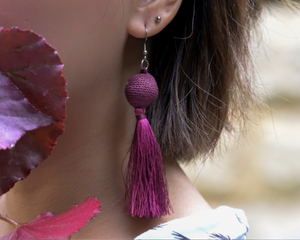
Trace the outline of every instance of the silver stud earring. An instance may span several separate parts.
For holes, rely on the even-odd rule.
[[[155,20],[158,24],[159,23],[161,22],[161,16],[157,16]]]

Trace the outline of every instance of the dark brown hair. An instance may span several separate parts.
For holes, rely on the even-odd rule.
[[[224,128],[231,129],[232,120],[244,118],[244,112],[251,98],[251,62],[249,48],[250,33],[252,28],[259,16],[261,5],[261,0],[183,0],[182,5],[175,19],[159,34],[155,37],[153,45],[153,56],[150,71],[157,80],[160,91],[159,97],[155,104],[148,110],[148,116],[161,147],[164,160],[177,160],[187,162],[193,159],[205,158],[213,152]]]

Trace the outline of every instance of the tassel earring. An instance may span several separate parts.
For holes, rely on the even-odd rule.
[[[141,63],[141,70],[140,74],[135,75],[130,78],[125,89],[125,94],[128,101],[135,109],[135,113],[137,121],[130,151],[130,156],[128,164],[126,179],[125,205],[123,209],[134,217],[147,218],[157,218],[169,214],[172,209],[168,195],[167,184],[161,151],[152,129],[147,119],[146,112],[146,108],[154,103],[158,96],[158,89],[156,81],[153,76],[148,73],[149,63],[147,59],[147,43],[148,31],[145,26],[146,35],[143,54],[144,58]]]

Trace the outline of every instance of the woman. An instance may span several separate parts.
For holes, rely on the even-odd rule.
[[[50,158],[33,171],[25,181],[21,181],[0,200],[0,211],[21,222],[30,222],[39,214],[50,210],[58,214],[66,211],[75,203],[81,203],[89,196],[96,196],[102,203],[102,213],[79,232],[73,239],[132,239],[160,224],[197,213],[207,217],[215,215],[215,212],[187,178],[178,164],[179,160],[186,163],[194,159],[204,159],[207,155],[212,153],[224,128],[231,129],[231,121],[244,115],[244,110],[251,95],[248,40],[250,30],[258,16],[260,7],[260,0],[125,0],[91,0],[87,1],[77,0],[68,1],[54,0],[49,1],[31,0],[0,0],[0,25],[6,28],[17,26],[21,29],[30,29],[44,37],[59,53],[65,66],[64,75],[68,82],[68,90],[70,98],[68,102],[68,118],[66,122],[66,130]],[[147,29],[148,43],[149,72],[156,78],[160,92],[159,99],[148,109],[148,116],[162,150],[168,184],[169,196],[174,213],[159,218],[151,219],[133,218],[123,211],[123,197],[125,190],[123,178],[125,165],[129,158],[127,154],[132,138],[136,122],[134,111],[125,98],[124,89],[129,78],[140,71],[140,66]],[[244,238],[247,231],[246,221],[236,217],[232,227],[242,226],[243,230],[230,238],[239,237]],[[4,222],[0,222],[1,236],[8,234],[13,229]],[[216,232],[212,229],[211,236],[220,237],[227,233]],[[237,213],[229,208],[228,219]],[[170,236],[183,237],[180,232]],[[218,219],[224,212],[216,214]],[[227,221],[226,215],[222,223]]]

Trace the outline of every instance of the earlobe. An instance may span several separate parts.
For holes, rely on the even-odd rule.
[[[128,27],[128,33],[133,36],[137,38],[145,38],[145,27],[147,27],[148,33],[148,37],[155,35],[164,29],[173,19],[177,13],[181,4],[182,0],[136,0],[132,10],[132,14],[129,20]]]

